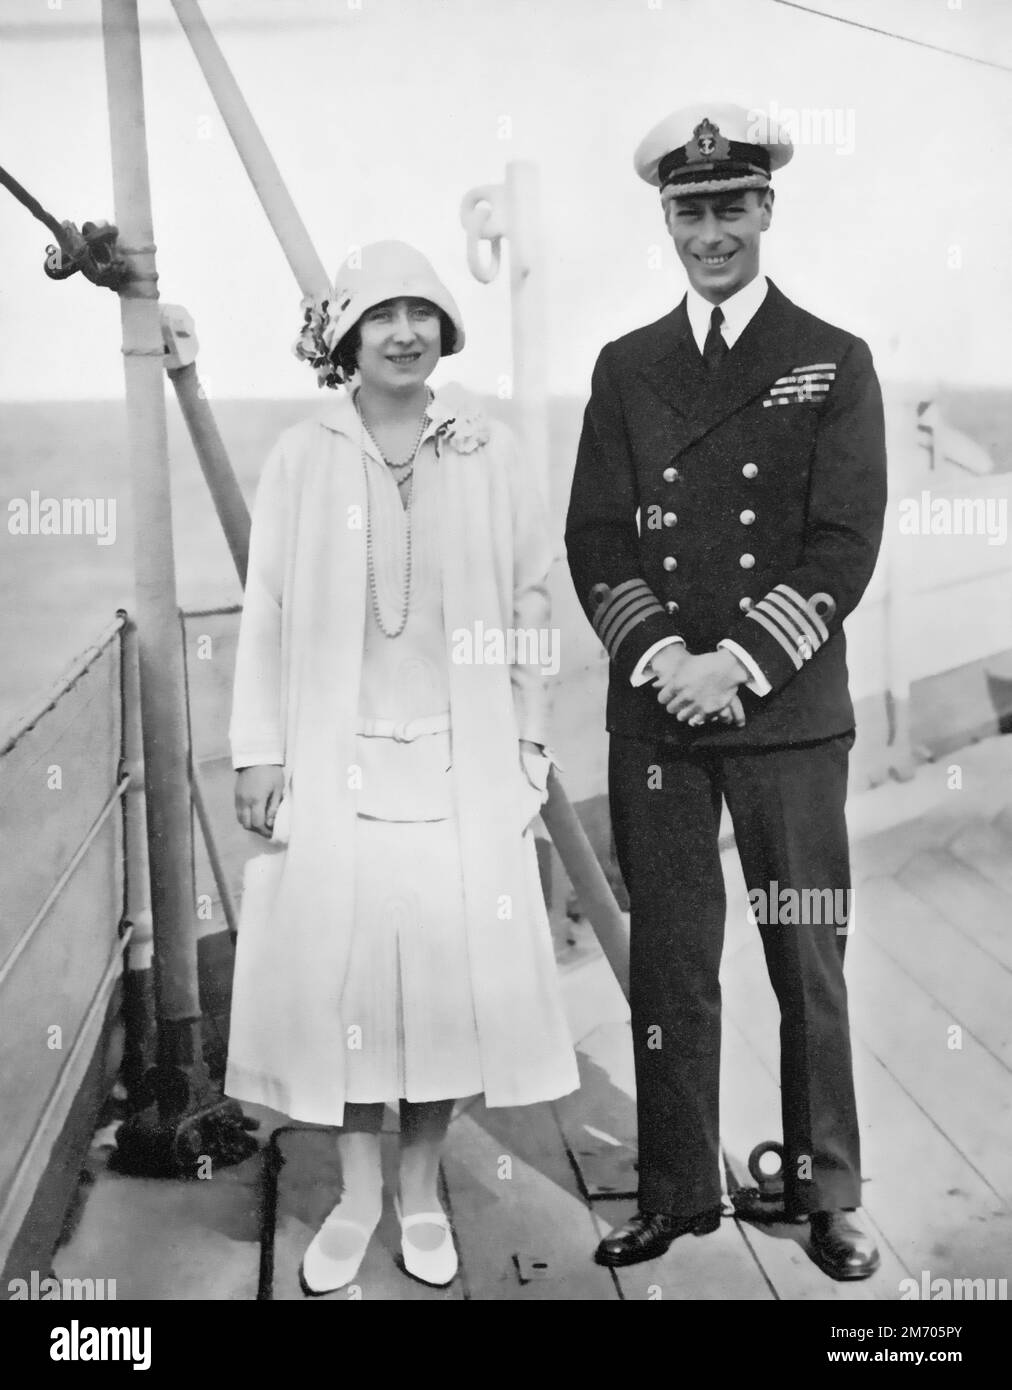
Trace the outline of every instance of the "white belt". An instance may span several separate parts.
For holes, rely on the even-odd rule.
[[[448,712],[399,721],[388,719],[360,716],[355,730],[360,736],[378,738],[390,738],[400,742],[410,742],[424,735],[444,732],[450,729],[450,713]]]

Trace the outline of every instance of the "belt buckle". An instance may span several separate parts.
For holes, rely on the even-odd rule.
[[[409,732],[411,726],[414,721],[398,721],[394,723],[392,735],[395,741],[404,743],[412,741],[412,736]]]

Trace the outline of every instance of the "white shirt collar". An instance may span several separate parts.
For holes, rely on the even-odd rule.
[[[768,290],[768,279],[759,273],[747,284],[719,305],[724,314],[721,332],[729,348],[733,346],[764,301]],[[701,354],[709,330],[711,314],[715,306],[707,300],[690,284],[687,290],[686,307],[693,336]]]

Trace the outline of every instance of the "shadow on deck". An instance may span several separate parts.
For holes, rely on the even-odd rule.
[[[883,1266],[866,1283],[836,1284],[806,1256],[806,1227],[753,1227],[728,1217],[713,1236],[680,1239],[661,1260],[612,1273],[592,1263],[596,1240],[635,1207],[635,1108],[627,1008],[586,926],[577,927],[578,944],[561,963],[572,1030],[580,1055],[582,1089],[558,1104],[489,1111],[479,1098],[458,1106],[444,1160],[444,1193],[461,1254],[461,1277],[447,1290],[429,1290],[397,1268],[398,1230],[388,1210],[360,1273],[356,1295],[366,1299],[585,1300],[617,1299],[896,1300],[906,1278],[1007,1278],[1012,1248],[1012,1168],[1008,1149],[1012,1060],[1012,738],[994,738],[920,769],[915,780],[865,793],[851,801],[856,927],[847,951],[856,1078],[862,1128],[865,1216],[879,1238]],[[333,1144],[324,1130],[290,1127],[277,1134],[276,1202],[264,1154],[207,1182],[165,1183],[118,1176],[104,1169],[104,1150],[94,1150],[94,1179],[77,1228],[54,1262],[58,1276],[116,1278],[119,1298],[302,1299],[295,1274],[304,1246],[338,1194],[339,1176]],[[779,1137],[777,1007],[766,977],[757,931],[747,923],[744,886],[733,850],[723,856],[730,904],[723,967],[725,1023],[722,1068],[722,1134],[729,1182],[747,1181],[744,1159],[757,1141]],[[286,1122],[262,1111],[264,1139]],[[384,1161],[395,1159],[396,1136],[388,1136]]]

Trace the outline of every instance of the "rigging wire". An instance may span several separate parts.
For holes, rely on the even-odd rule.
[[[875,27],[857,20],[823,11],[797,2],[797,0],[772,0],[773,3],[832,20],[873,33],[888,37],[950,56],[1006,72],[1012,72],[1012,67],[972,55],[956,51],[902,34]]]

